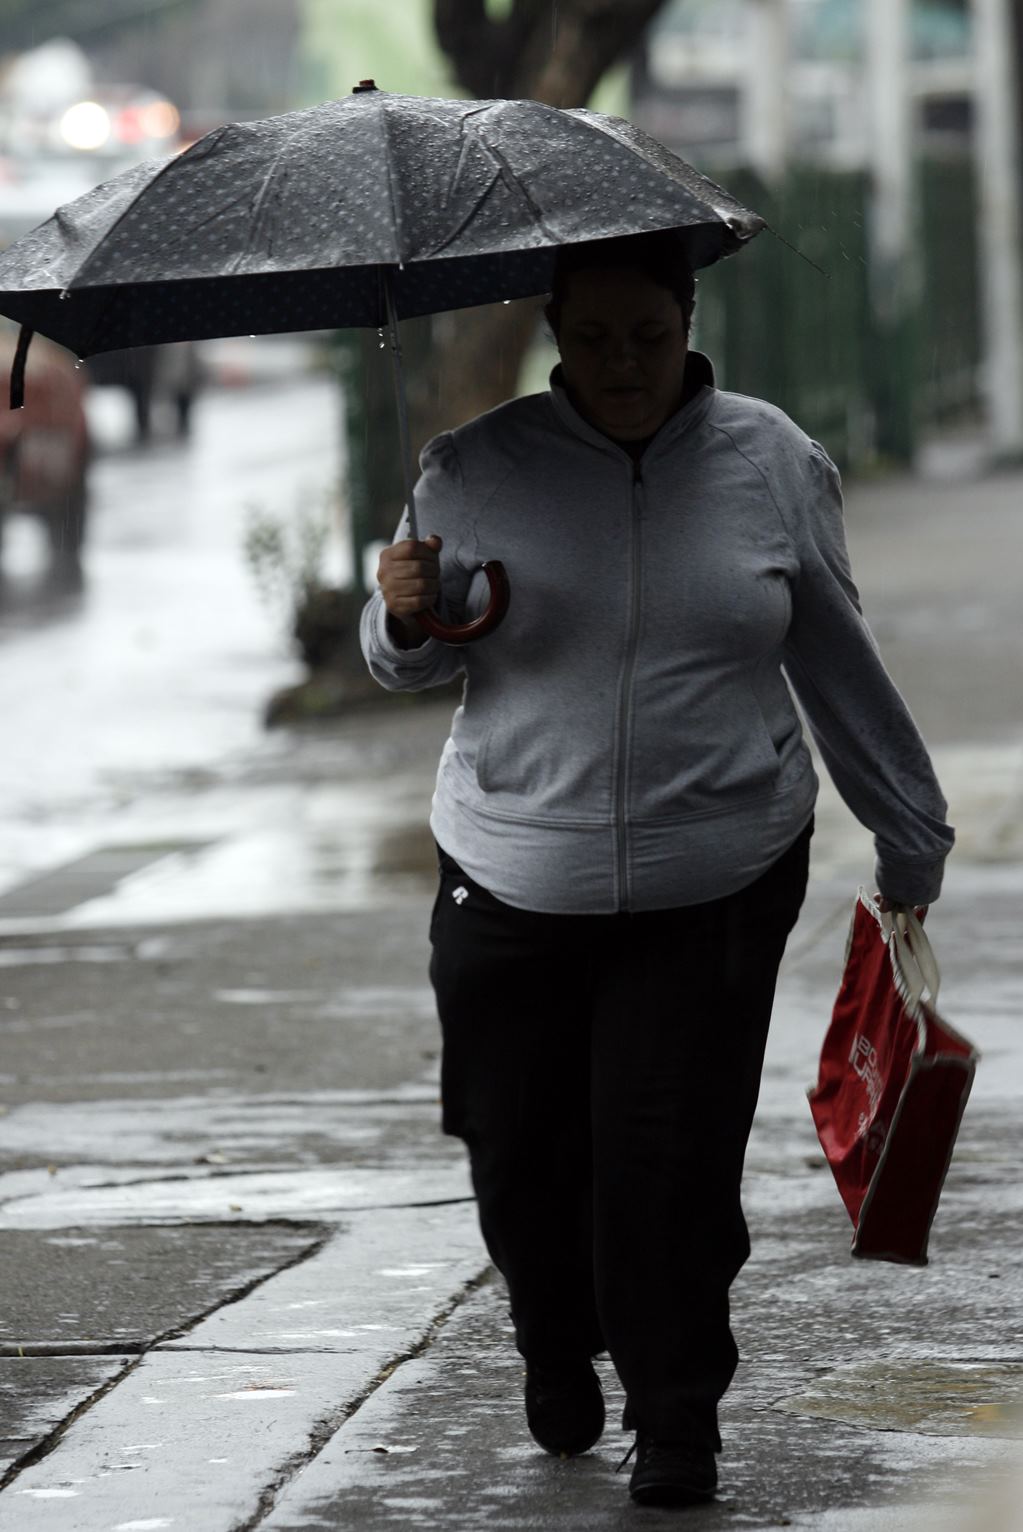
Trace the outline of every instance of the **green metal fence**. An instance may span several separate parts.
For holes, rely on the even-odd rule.
[[[918,371],[922,418],[929,423],[938,423],[979,409],[978,375],[982,356],[981,315],[980,309],[977,184],[971,161],[960,159],[924,162],[919,168],[919,201],[922,230],[923,296],[921,308]]]
[[[730,172],[724,177],[730,190],[766,217],[771,229],[738,256],[700,274],[695,343],[712,355],[722,387],[770,399],[788,412],[845,467],[859,470],[877,461],[910,461],[922,431],[977,406],[979,351],[975,193],[972,166],[963,158],[925,161],[918,165],[916,267],[912,304],[895,323],[884,322],[872,297],[868,250],[870,183],[866,172],[795,166],[771,191],[751,172]]]

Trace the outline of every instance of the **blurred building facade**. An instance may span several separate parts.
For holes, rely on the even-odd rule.
[[[951,425],[987,420],[999,451],[1023,449],[1023,390],[1019,386],[1019,271],[1018,100],[1008,103],[1013,59],[1005,57],[1006,79],[993,81],[992,34],[1009,13],[1008,0],[667,0],[632,65],[630,114],[635,121],[763,213],[780,240],[765,234],[740,259],[706,273],[700,282],[699,332],[726,386],[770,398],[792,413],[846,465],[912,461],[921,438]]]
[[[632,70],[632,103],[636,121],[687,159],[710,161],[719,169],[760,164],[767,113],[777,115],[789,158],[847,169],[870,162],[869,6],[862,0],[791,0],[780,6],[768,0],[670,0],[650,28]],[[972,18],[966,1],[917,0],[909,9],[906,87],[914,103],[915,131],[920,148],[955,152],[967,148],[972,118],[973,70]],[[777,30],[784,55],[774,63],[784,75],[770,102],[764,100],[772,59],[763,44]]]

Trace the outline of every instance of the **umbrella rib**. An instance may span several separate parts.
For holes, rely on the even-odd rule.
[[[495,167],[493,176],[470,210],[456,227],[429,250],[424,258],[437,257],[458,238],[474,219],[499,182],[503,183],[513,194],[518,193],[526,202],[538,226],[552,243],[558,243],[558,237],[547,225],[542,209],[519,179],[505,157],[491,144],[473,123],[474,138]],[[492,108],[488,105],[466,113],[461,126],[462,145],[454,174],[445,194],[445,201],[449,200],[454,189],[457,185],[466,156],[469,141],[468,118],[488,114]]]
[[[100,243],[105,243],[134,209],[143,196],[148,194],[152,187],[168,173],[170,169],[190,156],[201,158],[208,152],[212,141],[218,140],[232,124],[228,124],[223,127],[213,130],[182,153],[170,156],[153,177],[139,191],[110,227],[104,230],[101,236],[66,286],[66,291],[82,285],[81,280]],[[203,145],[203,155],[194,154]]]
[[[625,134],[615,131],[615,118],[600,120],[598,115],[585,109],[571,109],[571,114],[590,127],[625,147],[657,172],[664,173],[664,167],[649,153],[641,142],[634,142]],[[732,195],[686,162],[666,151],[706,192],[709,206],[725,223],[730,221],[720,206],[715,206],[715,202],[728,204],[735,212],[744,213],[748,211]],[[674,179],[684,182],[686,178],[675,175]]]
[[[101,308],[90,331],[86,344],[81,348],[80,359],[84,359],[93,354],[92,347],[93,341],[98,334],[102,333],[107,316],[114,303],[114,295],[111,294]],[[223,211],[222,207],[217,214],[211,214],[210,217],[191,227],[188,232],[190,238],[198,231],[214,220]],[[230,207],[244,200],[244,193],[226,205]]]
[[[542,209],[533,197],[528,188],[520,181],[507,161],[501,153],[483,140],[485,149],[499,165],[501,177],[511,190],[516,191],[524,198],[538,225],[548,239],[555,244],[560,242],[556,233],[548,226]]]
[[[252,206],[245,249],[239,254],[232,268],[237,272],[252,250],[257,234],[260,217],[270,193],[270,189],[285,157],[299,131],[295,130],[279,148],[265,174]],[[271,254],[272,238],[267,241],[267,254]]]
[[[469,133],[470,119],[483,115],[489,115],[493,108],[491,102],[468,109],[462,116],[459,130],[460,146],[458,158],[443,196],[441,207],[446,209],[450,204],[460,183],[471,143],[476,141],[496,164],[493,176],[468,212],[453,231],[444,237],[426,253],[426,259],[437,256],[459,237],[475,217],[499,180],[503,179],[501,164],[472,122],[474,133]]]
[[[461,180],[463,168],[466,160],[470,141],[465,129],[465,119],[463,118],[460,128],[460,145],[458,158],[456,164],[444,193],[441,205],[445,209],[448,205]]]
[[[235,207],[246,200],[248,194],[247,190],[241,190],[237,196],[222,204],[208,215],[197,222],[189,226],[186,237],[190,239],[194,235],[216,221],[225,211]]]
[[[390,133],[385,100],[374,103],[378,110],[382,144],[382,151],[395,240],[395,257],[399,267],[403,265],[403,257],[405,249],[401,217],[392,166]]]
[[[436,257],[458,238],[477,215],[499,181],[504,181],[504,176],[499,165],[487,185],[474,204],[455,228],[424,254],[425,259]]]

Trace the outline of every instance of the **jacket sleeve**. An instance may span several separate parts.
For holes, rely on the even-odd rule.
[[[793,586],[793,613],[785,649],[784,666],[832,779],[854,816],[875,835],[877,889],[893,902],[924,905],[935,901],[940,891],[944,862],[955,836],[946,819],[946,806],[925,745],[904,701],[887,672],[861,610],[846,547],[838,470],[819,446],[811,442],[807,499],[789,526],[799,565]]]
[[[442,538],[441,565],[442,597],[438,607],[445,620],[460,620],[468,589],[468,573],[458,561],[459,530],[462,524],[463,485],[457,454],[449,432],[429,442],[420,456],[421,476],[414,491],[421,538],[436,534]],[[394,691],[414,691],[448,683],[464,669],[463,650],[429,637],[417,648],[403,649],[395,641],[389,629],[385,604],[379,588],[364,606],[360,626],[361,647],[371,674],[384,688]],[[392,541],[399,542],[409,537],[408,515],[405,511]]]

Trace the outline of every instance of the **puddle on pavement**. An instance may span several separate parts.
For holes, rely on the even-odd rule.
[[[776,1407],[789,1412],[884,1430],[931,1435],[980,1436],[1010,1439],[1023,1439],[1023,1364],[921,1361],[908,1359],[900,1361],[855,1363],[828,1372],[803,1393],[777,1401]]]
[[[176,844],[105,846],[0,894],[0,933],[16,939],[20,934],[220,918],[241,918],[295,911],[381,908],[408,901],[428,905],[436,880],[436,849],[427,823],[429,799],[418,783],[385,798],[352,784],[313,788],[303,795],[300,810],[288,792],[250,828]],[[95,953],[95,960],[115,960],[117,943],[111,940]]]
[[[169,841],[156,843],[103,846],[47,872],[26,880],[0,897],[0,917],[30,918],[62,915],[78,905],[112,892],[122,882],[142,869],[172,856],[193,854],[203,849],[206,842]]]

